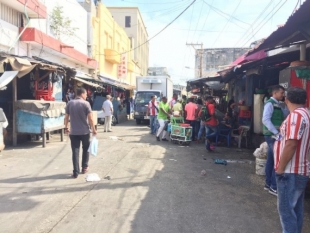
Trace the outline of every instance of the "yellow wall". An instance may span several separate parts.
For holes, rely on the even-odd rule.
[[[127,70],[127,76],[126,80],[119,80],[117,76],[117,70],[118,64],[114,64],[106,60],[105,49],[111,49],[115,50],[119,54],[130,50],[131,45],[130,40],[127,35],[125,31],[116,23],[111,14],[109,10],[100,2],[97,9],[97,16],[93,16],[93,50],[94,58],[99,62],[98,66],[99,74],[104,73],[109,75],[113,77],[119,81],[124,81],[132,85],[135,85],[135,75],[131,72]],[[131,52],[127,52],[127,61],[132,62]]]

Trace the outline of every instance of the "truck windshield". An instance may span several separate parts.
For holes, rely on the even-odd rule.
[[[160,92],[137,92],[136,94],[135,103],[139,104],[143,104],[147,103],[151,100],[151,96],[157,96],[157,101],[160,101]]]

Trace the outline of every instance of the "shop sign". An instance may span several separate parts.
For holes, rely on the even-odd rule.
[[[127,77],[127,53],[123,53],[122,55],[121,53],[121,62],[118,66],[118,78],[121,79],[126,79]]]

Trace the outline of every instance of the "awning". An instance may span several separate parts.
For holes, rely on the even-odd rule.
[[[98,76],[101,81],[107,84],[109,84],[119,88],[122,88],[128,90],[134,90],[135,88],[135,86],[130,85],[126,83],[122,83],[116,80],[113,80],[109,78],[104,77],[100,75]]]
[[[5,71],[0,78],[0,90],[7,85],[17,76],[18,72],[19,71]]]
[[[89,81],[87,81],[83,79],[77,77],[73,77],[71,78],[77,81],[85,84],[89,86],[93,86],[92,87],[104,89],[105,88],[97,84],[93,83]]]
[[[10,56],[8,57],[0,57],[0,73],[4,73],[5,69],[4,71],[5,64],[4,66],[3,63],[6,63],[11,65],[13,71],[18,71],[17,77],[20,78],[24,76],[33,70],[36,66],[36,64],[31,64],[29,60],[17,57]]]

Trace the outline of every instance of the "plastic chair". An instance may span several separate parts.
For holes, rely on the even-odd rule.
[[[238,147],[240,150],[241,146],[241,142],[244,137],[246,141],[246,147],[248,147],[247,136],[248,138],[248,132],[250,131],[250,127],[248,126],[241,126],[237,129],[233,130],[231,135],[233,138],[237,138],[238,140]],[[240,134],[233,133],[235,132],[238,131],[239,133]]]
[[[218,144],[218,138],[221,137],[225,137],[227,141],[227,146],[230,147],[231,137],[231,128],[227,129],[219,129],[216,136],[216,147]]]

